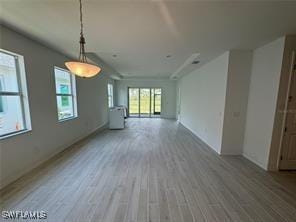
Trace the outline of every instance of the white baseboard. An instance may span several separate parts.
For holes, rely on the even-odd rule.
[[[5,178],[1,181],[0,186],[0,190],[4,188],[15,181],[31,171],[58,154],[82,140],[88,137],[97,132],[99,132],[105,129],[106,128],[108,123],[104,123],[98,127],[84,135],[83,135],[77,139],[74,140],[69,143],[65,144],[64,144],[60,147],[56,148],[50,155],[45,158],[43,158],[32,164],[32,165],[22,169],[23,170],[7,178]]]
[[[193,136],[201,142],[211,150],[212,150],[216,153],[220,155],[222,154],[220,153],[209,145],[209,144],[199,137],[196,132],[189,127],[185,125],[180,121],[177,122],[182,125],[184,128],[188,130],[188,132],[190,132],[192,136]]]
[[[179,121],[179,125],[180,124],[185,128],[195,137],[200,141],[203,143],[212,150],[216,152],[217,154],[222,155],[229,155],[242,156],[258,166],[263,169],[267,171],[268,169],[268,167],[261,163],[256,160],[250,156],[245,153],[239,154],[234,154],[220,153],[218,152],[210,146],[204,141],[191,129],[185,125],[183,123]]]
[[[266,165],[265,167],[264,164],[261,163],[256,160],[247,154],[245,153],[243,153],[242,156],[258,166],[263,169],[267,171],[268,170]]]

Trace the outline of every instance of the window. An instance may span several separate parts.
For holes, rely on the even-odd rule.
[[[23,131],[31,129],[29,110],[27,95],[25,74],[24,63],[23,57],[7,51],[0,49],[0,137],[5,137]]]
[[[55,76],[56,96],[57,102],[58,120],[60,121],[72,118],[77,117],[77,108],[76,93],[75,76],[71,74],[66,70],[56,67],[54,68]]]
[[[1,95],[0,100],[0,113],[3,113],[4,112],[3,103],[3,99]],[[3,81],[4,83],[3,79],[3,75],[1,75],[0,78],[0,92],[4,91],[3,90]]]
[[[108,84],[108,104],[109,108],[114,106],[113,97],[113,85],[109,83]]]

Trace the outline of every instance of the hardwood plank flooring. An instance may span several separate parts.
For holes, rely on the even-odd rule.
[[[86,139],[66,150],[2,190],[0,204],[1,210],[42,210],[48,212],[48,221],[59,222],[59,221],[134,222],[192,222],[207,221],[211,222],[232,221],[261,221],[276,222],[280,221],[291,222],[296,222],[296,174],[292,172],[268,173],[254,165],[243,157],[235,156],[219,156],[175,121],[159,119],[128,119],[126,130],[106,130]]]

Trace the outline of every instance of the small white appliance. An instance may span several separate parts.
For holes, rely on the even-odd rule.
[[[125,118],[124,120],[125,112],[124,107],[113,107],[109,109],[109,129],[124,129],[125,123]]]

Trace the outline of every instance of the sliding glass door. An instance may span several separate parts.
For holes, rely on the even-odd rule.
[[[129,106],[129,116],[134,117],[139,116],[140,111],[139,109],[140,101],[139,88],[129,88],[129,100],[128,98],[129,103],[128,108]]]
[[[151,95],[150,88],[140,88],[140,116],[143,117],[150,117],[150,111],[151,99]]]
[[[129,116],[132,117],[159,117],[161,113],[161,89],[159,88],[128,88],[128,96]]]
[[[153,114],[156,115],[160,115],[161,113],[161,89],[155,89],[154,92],[154,97],[153,101],[154,99]]]

